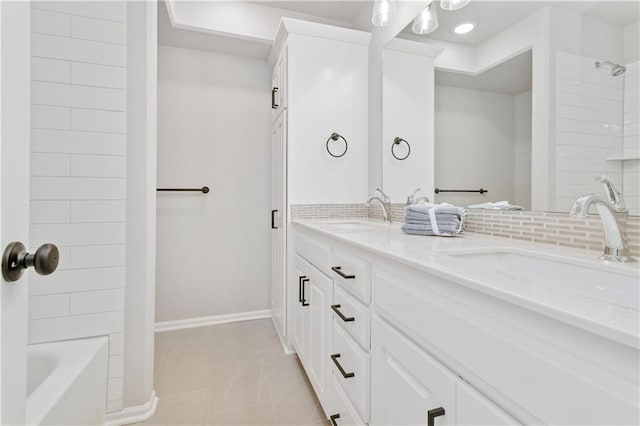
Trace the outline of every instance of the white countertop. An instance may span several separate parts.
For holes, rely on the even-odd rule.
[[[444,278],[600,335],[635,348],[640,348],[639,319],[640,263],[624,264],[610,264],[598,260],[598,252],[499,238],[488,237],[477,234],[463,234],[457,237],[431,237],[408,235],[401,232],[399,223],[386,224],[382,222],[352,219],[367,225],[354,229],[341,228],[339,224],[350,219],[330,220],[293,220],[295,226],[329,236],[346,243]],[[452,253],[487,253],[497,251],[537,257],[543,264],[547,260],[582,268],[582,275],[560,277],[550,282],[543,282],[534,273],[527,276],[516,276],[509,272],[509,265],[497,269]]]

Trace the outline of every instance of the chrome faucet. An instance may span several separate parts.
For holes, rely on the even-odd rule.
[[[580,197],[575,202],[570,212],[571,216],[576,217],[587,218],[590,207],[594,205],[598,213],[601,220],[605,236],[605,249],[604,253],[600,258],[601,260],[627,263],[636,261],[633,257],[629,256],[627,241],[624,229],[629,212],[625,205],[622,194],[618,192],[607,176],[598,176],[596,179],[604,185],[606,197],[596,194],[591,194]]]
[[[418,204],[423,201],[427,203],[429,202],[429,200],[426,196],[416,198],[416,194],[420,191],[421,191],[421,188],[418,188],[412,192],[407,198],[407,205]]]
[[[389,197],[379,188],[375,189],[380,193],[380,197],[372,196],[366,201],[366,206],[370,206],[373,201],[379,203],[382,208],[383,212],[383,218],[385,222],[391,222],[390,212],[391,208],[391,201]]]

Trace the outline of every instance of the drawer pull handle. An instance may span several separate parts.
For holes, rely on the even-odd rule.
[[[335,267],[330,268],[344,279],[355,279],[355,275],[350,275],[343,273],[340,266],[333,266]]]
[[[355,321],[355,318],[353,317],[347,317],[338,309],[342,306],[338,304],[339,305],[331,305],[331,309],[345,322],[351,322]]]
[[[306,276],[299,276],[299,301],[300,303],[303,301],[302,294],[302,280],[306,278]]]
[[[441,416],[445,415],[445,409],[442,407],[438,407],[427,411],[427,425],[430,426],[435,426],[435,418]]]
[[[330,419],[333,426],[338,426],[338,422],[337,424],[336,419],[340,418],[340,416],[339,414],[335,414],[330,416]]]
[[[307,303],[305,295],[305,283],[311,280],[307,279],[309,278],[303,277],[301,280],[301,302],[302,306],[309,306],[309,303]]]
[[[352,372],[347,373],[341,365],[337,359],[342,355],[338,354],[332,354],[330,357],[338,369],[341,374],[344,378],[351,378],[355,376],[356,375]]]

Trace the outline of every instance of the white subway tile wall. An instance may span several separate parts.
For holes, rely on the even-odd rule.
[[[596,70],[595,63],[598,59],[605,62],[606,58],[592,58],[559,51],[557,55],[556,97],[555,200],[554,211],[568,211],[577,197],[582,195],[602,191],[601,185],[593,178],[598,175],[607,175],[614,183],[619,190],[623,190],[623,177],[621,161],[608,159],[622,157],[623,118],[622,111],[625,77],[612,77],[610,68],[606,67]]]
[[[567,213],[527,212],[505,212],[485,210],[469,210],[465,227],[465,232],[482,234],[498,237],[592,250],[602,250],[604,246],[604,236],[600,219],[596,214],[585,219],[571,218]],[[319,206],[305,205],[291,205],[291,220],[306,220],[367,217],[371,219],[382,220],[382,215],[380,206],[372,206],[368,208],[363,204],[327,204]],[[626,228],[630,250],[633,256],[640,256],[640,216],[630,216],[627,221]],[[400,203],[391,205],[391,221],[398,223],[404,221],[404,210],[407,204]],[[362,209],[369,212],[366,216],[361,215]],[[352,212],[359,212],[355,216]]]
[[[107,411],[112,412],[122,409],[125,254],[126,76],[126,4],[122,1],[77,2],[32,2],[31,167],[31,229],[30,246],[32,250],[46,242],[56,243],[62,253],[58,272],[48,277],[30,273],[29,310],[29,342],[35,343],[103,335],[109,336],[110,347]]]
[[[624,120],[623,143],[623,158],[627,158],[622,162],[623,176],[623,192],[628,207],[632,213],[636,215],[640,214],[640,60],[625,66],[628,68],[625,74],[624,89]]]

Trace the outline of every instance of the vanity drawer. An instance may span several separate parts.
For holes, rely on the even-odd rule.
[[[370,363],[369,354],[363,351],[355,342],[336,322],[339,321],[334,319],[333,350],[331,357],[331,361],[333,368],[333,373],[342,387],[360,416],[366,423],[369,419],[369,403]]]
[[[339,323],[367,352],[370,348],[370,318],[369,309],[358,301],[339,286],[334,286],[334,303],[331,307],[333,311],[336,323]]]
[[[371,267],[369,262],[357,256],[339,249],[335,249],[333,253],[332,265],[331,267],[332,273],[331,275],[336,283],[367,305],[369,305],[371,300]]]
[[[294,239],[294,248],[296,253],[305,259],[323,272],[328,274],[330,270],[330,262],[331,256],[330,251],[330,247],[316,240],[296,232]]]
[[[332,375],[333,393],[332,411],[329,415],[331,421],[331,425],[344,426],[364,426],[365,422],[361,420],[358,414],[341,387],[338,381],[337,375],[341,374],[336,372]]]

